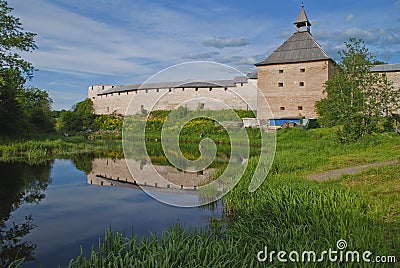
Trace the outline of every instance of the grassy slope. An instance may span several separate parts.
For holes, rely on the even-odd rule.
[[[201,230],[193,234],[188,234],[178,228],[172,229],[161,238],[154,237],[148,241],[140,242],[134,239],[125,238],[120,234],[107,233],[104,244],[87,259],[80,255],[76,262],[71,262],[71,267],[91,267],[109,264],[113,267],[125,267],[131,265],[143,267],[239,267],[265,266],[256,259],[256,253],[268,245],[269,251],[314,250],[319,253],[330,248],[335,250],[337,240],[342,239],[348,241],[348,250],[370,251],[377,255],[400,255],[400,224],[399,219],[400,207],[398,166],[381,167],[353,176],[344,176],[337,182],[309,182],[304,177],[308,173],[361,164],[395,159],[399,159],[400,145],[400,137],[387,133],[366,137],[358,143],[346,145],[336,143],[333,137],[334,130],[319,129],[311,131],[293,130],[279,132],[276,157],[269,176],[262,186],[254,193],[248,193],[247,188],[257,162],[256,157],[250,160],[245,175],[236,187],[226,197],[227,208],[232,216],[222,221],[214,220],[207,230]],[[326,263],[297,263],[290,266],[318,267],[327,266],[341,267],[352,266],[352,263]],[[266,264],[280,266],[282,263],[276,262]]]

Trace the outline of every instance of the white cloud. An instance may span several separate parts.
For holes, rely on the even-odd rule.
[[[355,18],[354,14],[350,14],[346,16],[346,22],[350,22],[353,21],[354,17]]]

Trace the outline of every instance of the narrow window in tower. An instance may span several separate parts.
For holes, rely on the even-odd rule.
[[[172,92],[172,88],[169,88],[169,92]]]
[[[300,70],[301,73],[305,73],[305,68],[303,68],[301,69]]]
[[[285,85],[282,83],[278,83],[278,87],[283,87]]]
[[[279,72],[281,75],[284,71],[283,70],[279,70]]]
[[[157,94],[159,92],[159,88],[157,88],[156,90]]]
[[[303,110],[303,106],[298,106],[298,110],[300,111]]]
[[[299,86],[303,87],[305,84],[304,82],[301,82],[300,81]]]
[[[280,110],[285,110],[285,107],[280,107]]]
[[[211,88],[210,86],[209,91],[212,91],[212,87]]]
[[[198,91],[198,87],[197,88],[196,86],[195,91]]]

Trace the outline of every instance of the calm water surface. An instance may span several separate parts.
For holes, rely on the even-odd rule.
[[[42,264],[45,267],[67,266],[70,259],[77,257],[80,251],[80,245],[84,246],[84,252],[89,252],[93,244],[97,245],[99,237],[103,237],[105,230],[112,225],[112,230],[123,231],[125,235],[130,235],[133,226],[135,234],[141,237],[147,237],[152,233],[159,233],[178,223],[189,230],[195,227],[203,227],[209,224],[210,217],[221,217],[221,204],[213,208],[179,208],[166,205],[155,200],[139,189],[129,184],[124,184],[119,182],[121,174],[114,174],[117,167],[110,168],[103,163],[108,163],[108,159],[98,159],[96,163],[82,164],[86,173],[77,168],[79,161],[65,160],[56,159],[40,166],[31,166],[24,164],[0,164],[1,183],[0,196],[0,239],[2,248],[0,252],[0,266],[4,265],[6,259],[16,252],[21,252],[28,257],[34,257],[33,261],[24,263],[23,267],[38,267]],[[21,240],[12,242],[11,236]],[[14,225],[14,232],[9,230]]]

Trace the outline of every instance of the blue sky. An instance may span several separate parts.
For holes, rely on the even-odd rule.
[[[20,18],[24,29],[38,34],[36,41],[38,49],[32,53],[24,55],[38,69],[33,80],[28,84],[48,91],[53,101],[53,109],[70,109],[73,104],[86,98],[88,85],[97,84],[127,84],[144,82],[147,78],[163,69],[176,64],[197,60],[218,62],[237,68],[244,73],[255,70],[253,64],[262,60],[287,39],[295,30],[293,23],[301,9],[301,0],[263,1],[212,0],[200,1],[88,0],[9,0],[9,5],[14,8],[13,14]],[[306,12],[312,24],[311,33],[333,59],[337,59],[337,52],[349,37],[362,38],[370,49],[379,59],[389,63],[400,63],[400,0],[359,0],[353,1],[337,0],[317,1],[305,0]]]

